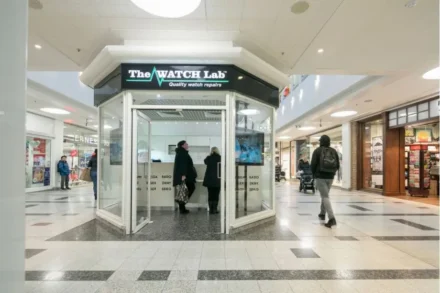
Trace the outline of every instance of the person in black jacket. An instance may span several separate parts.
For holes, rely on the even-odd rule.
[[[209,210],[210,214],[216,214],[218,213],[217,209],[219,198],[221,184],[220,183],[219,165],[221,161],[221,157],[219,151],[217,147],[213,147],[209,156],[205,158],[204,162],[206,166],[206,170],[204,179],[203,186],[207,187],[208,191],[208,198]]]
[[[188,151],[189,146],[186,141],[180,141],[177,146],[175,160],[174,164],[173,179],[173,187],[180,185],[184,181],[189,191],[188,197],[190,198],[194,192],[196,187],[195,186],[197,175],[197,173],[194,167],[193,161]],[[185,207],[185,203],[179,202],[179,209],[182,214],[190,213]]]
[[[97,172],[98,164],[97,155],[98,151],[96,148],[95,151],[90,160],[88,163],[88,168],[90,168],[90,175],[93,183],[93,187],[94,195],[95,200],[97,200],[97,178],[98,176]]]
[[[326,134],[320,137],[320,146],[313,152],[311,166],[314,177],[316,181],[316,186],[320,193],[321,197],[321,210],[319,217],[321,220],[325,220],[325,214],[328,213],[329,221],[324,225],[329,228],[336,225],[336,220],[334,215],[329,197],[329,193],[336,171],[340,169],[339,160],[336,150],[330,147],[330,139]]]

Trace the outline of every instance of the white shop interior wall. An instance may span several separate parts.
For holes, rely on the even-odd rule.
[[[59,177],[56,171],[56,164],[61,156],[63,152],[63,138],[64,122],[32,113],[28,112],[26,114],[26,135],[29,136],[41,138],[49,140],[51,145],[50,148],[51,149],[50,156],[50,173],[51,171],[50,185],[46,186],[27,188],[26,191],[31,192],[50,189],[56,186],[59,181]]]

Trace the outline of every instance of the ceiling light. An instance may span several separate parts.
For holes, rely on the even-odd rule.
[[[357,111],[339,111],[341,112],[336,112],[332,114],[331,113],[331,117],[345,117],[352,116],[357,114]]]
[[[171,18],[177,18],[185,16],[195,11],[199,6],[202,0],[132,0],[130,1],[141,9],[149,13],[160,17]]]
[[[238,76],[238,79],[241,80],[243,79],[243,76]]]
[[[112,129],[113,127],[109,125],[104,125],[104,129]]]
[[[440,67],[437,67],[425,73],[423,76],[424,79],[432,80],[436,79],[440,79]]]
[[[38,44],[35,44],[34,47],[39,50],[42,49],[42,46]]]
[[[260,113],[260,111],[256,109],[243,109],[237,112],[239,113],[237,114],[242,115],[256,115]]]
[[[41,108],[40,111],[52,114],[62,115],[66,115],[70,114],[70,112],[66,110],[57,108]]]
[[[282,139],[282,140],[286,139],[290,139],[290,136],[282,136],[278,137],[278,139]]]
[[[316,129],[316,127],[312,126],[304,126],[297,128],[302,131],[304,131]]]
[[[325,49],[321,48],[316,51],[320,54],[321,54],[325,51],[323,50]]]

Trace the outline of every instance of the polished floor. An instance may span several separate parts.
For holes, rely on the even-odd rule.
[[[331,190],[331,198],[339,226],[329,230],[317,218],[320,202],[319,195],[298,193],[296,184],[280,183],[276,186],[277,206],[277,219],[230,236],[219,234],[219,216],[207,216],[206,211],[196,210],[185,216],[170,212],[154,212],[153,222],[134,236],[126,236],[95,219],[95,206],[90,187],[75,188],[67,192],[56,191],[27,194],[26,217],[26,292],[82,293],[139,292],[302,292],[306,293],[357,292],[439,292],[439,206],[359,192],[351,192],[335,189]]]

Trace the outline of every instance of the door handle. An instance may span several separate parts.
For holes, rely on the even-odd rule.
[[[217,175],[218,179],[221,179],[221,164],[219,161],[217,164]]]

